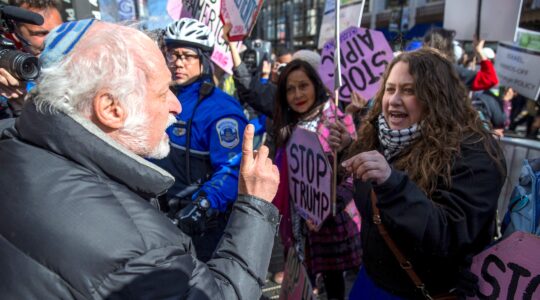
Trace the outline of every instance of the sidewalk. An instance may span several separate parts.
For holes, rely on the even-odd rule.
[[[278,237],[275,238],[274,246],[268,272],[266,283],[263,289],[263,294],[260,300],[278,299],[281,291],[281,285],[274,282],[273,277],[275,273],[283,270],[285,264],[283,247]],[[346,299],[348,299],[347,296],[356,278],[356,273],[352,272],[347,272],[345,275],[345,291]],[[324,292],[324,287],[322,287],[322,293],[314,299],[322,300],[326,300],[327,298]]]

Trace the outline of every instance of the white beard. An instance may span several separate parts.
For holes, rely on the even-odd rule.
[[[148,118],[145,112],[139,114],[130,116],[126,119],[125,126],[119,132],[119,142],[136,154],[147,158],[160,159],[164,158],[169,154],[170,150],[169,139],[165,131],[163,131],[163,137],[159,143],[155,148],[150,149],[148,143],[149,137],[149,133],[147,129],[148,123]],[[166,129],[177,121],[173,114],[169,114]]]
[[[169,153],[170,152],[170,148],[169,139],[166,133],[165,131],[162,139],[156,147],[150,151],[150,152],[147,156],[147,158],[157,159],[161,159],[166,157]],[[169,114],[168,120],[166,128],[170,127],[170,126],[176,122],[176,118],[173,114]]]

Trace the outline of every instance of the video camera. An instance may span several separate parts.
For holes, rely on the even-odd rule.
[[[42,25],[44,21],[42,16],[36,13],[17,7],[0,5],[0,68],[4,68],[15,77],[21,80],[28,81],[34,80],[39,76],[40,68],[38,58],[30,54],[18,50],[14,42],[4,36],[7,34],[13,35],[16,22],[28,23],[36,25]]]
[[[246,65],[249,71],[253,73],[261,69],[262,61],[266,59],[269,63],[271,59],[271,42],[258,39],[251,41],[246,41],[245,44],[247,48],[242,55],[242,60]]]

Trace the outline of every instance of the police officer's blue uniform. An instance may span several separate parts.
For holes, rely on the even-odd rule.
[[[175,183],[167,193],[168,199],[179,199],[182,207],[202,196],[210,201],[210,208],[220,213],[203,233],[190,233],[197,252],[198,258],[204,261],[208,260],[220,239],[226,224],[231,205],[237,196],[239,167],[241,159],[242,138],[247,121],[239,102],[219,89],[210,85],[200,79],[195,82],[178,88],[177,96],[182,106],[182,112],[176,117],[178,121],[167,129],[172,151],[167,157],[154,163],[169,171],[175,178]],[[212,87],[206,96],[205,94],[208,86]],[[187,144],[189,134],[189,146]]]
[[[156,163],[170,172],[176,179],[175,183],[168,193],[169,198],[173,197],[182,199],[189,197],[194,200],[203,192],[211,204],[211,208],[224,212],[227,208],[237,197],[238,173],[241,151],[241,144],[243,133],[247,123],[240,104],[233,98],[216,87],[210,94],[199,101],[202,79],[186,86],[180,87],[177,96],[182,106],[182,111],[177,117],[177,122],[166,130],[171,142],[171,152],[167,158]],[[186,161],[187,124],[191,118],[190,159]],[[187,178],[189,172],[191,180]]]

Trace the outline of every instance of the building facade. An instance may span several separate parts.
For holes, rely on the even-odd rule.
[[[252,38],[256,38],[271,41],[274,45],[283,43],[296,48],[316,48],[325,6],[325,0],[266,0],[259,16],[258,22],[252,34]],[[363,16],[361,22],[362,27],[380,30],[395,47],[402,46],[404,42],[422,37],[427,30],[432,27],[443,27],[445,0],[365,0]],[[540,0],[523,0],[522,14],[520,21],[520,27],[540,31]],[[361,1],[341,0],[342,7],[346,5],[352,5]]]

